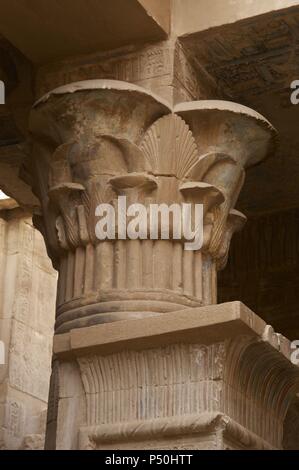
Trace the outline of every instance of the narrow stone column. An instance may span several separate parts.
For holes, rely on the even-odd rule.
[[[42,236],[32,225],[31,216],[18,206],[13,199],[0,200],[0,341],[4,350],[4,358],[0,353],[0,449],[43,449],[45,435],[48,393],[51,369],[52,343],[55,314],[55,300],[57,276],[46,253]]]
[[[41,200],[43,215],[40,225],[44,231],[49,253],[59,271],[55,348],[57,359],[53,373],[52,404],[49,416],[49,446],[63,448],[112,447],[122,440],[129,445],[135,440],[150,448],[155,435],[156,445],[168,448],[177,445],[175,437],[194,433],[212,436],[198,441],[199,448],[209,447],[256,448],[280,447],[282,440],[283,415],[275,415],[278,435],[271,434],[268,414],[259,422],[254,410],[262,398],[249,402],[242,398],[246,393],[236,371],[243,366],[233,354],[242,335],[247,334],[246,351],[263,337],[265,327],[255,331],[248,318],[244,327],[238,330],[238,315],[226,310],[223,319],[217,305],[207,312],[204,307],[217,302],[217,270],[225,265],[232,234],[243,226],[245,219],[234,207],[243,183],[245,168],[262,160],[274,149],[275,132],[270,123],[254,111],[230,102],[204,101],[183,103],[172,109],[159,98],[141,88],[124,82],[97,80],[76,83],[56,89],[37,102],[31,114],[31,129],[33,137],[32,166],[36,193]],[[127,239],[121,236],[121,225],[116,223],[116,240],[98,240],[95,231],[97,221],[96,207],[106,202],[117,208],[118,196],[127,196],[127,204],[140,203],[149,210],[150,204],[203,204],[204,220],[203,246],[197,251],[185,250],[184,240],[175,239],[172,228],[169,239]],[[172,347],[157,346],[155,338],[160,321],[170,324],[164,340]],[[194,341],[198,352],[204,347],[207,355],[204,363],[192,354]],[[176,334],[176,327],[184,321],[188,326],[188,334]],[[256,368],[257,380],[264,384],[266,369]],[[197,314],[199,323],[191,324],[186,319]],[[230,430],[227,445],[222,433],[227,426]],[[227,336],[215,334],[215,322]],[[276,379],[283,384],[289,379],[277,373]],[[83,341],[97,330],[97,340]],[[114,323],[114,330],[105,330],[105,324]],[[141,341],[143,327],[147,342]],[[269,397],[269,414],[273,404]],[[208,314],[209,322],[202,321]],[[161,234],[161,221],[157,231]]]

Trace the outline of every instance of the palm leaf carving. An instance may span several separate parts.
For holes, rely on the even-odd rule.
[[[199,158],[196,143],[188,126],[183,119],[176,115],[170,114],[159,119],[151,126],[145,135],[140,147],[152,171],[156,175],[172,175],[182,179],[190,170]]]

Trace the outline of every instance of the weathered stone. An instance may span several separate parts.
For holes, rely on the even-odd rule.
[[[121,0],[101,3],[88,2],[94,16],[80,0],[80,24],[76,21],[79,9],[72,8],[62,22],[57,20],[58,5],[50,6],[45,29],[35,20],[43,5],[28,6],[22,0],[16,13],[13,0],[3,6],[6,12],[3,34],[35,62],[34,68],[18,50],[0,37],[0,78],[8,78],[9,98],[1,112],[0,155],[0,187],[33,213],[34,222],[45,238],[48,253],[59,273],[54,350],[47,420],[46,449],[299,449],[298,367],[291,362],[291,343],[267,324],[272,321],[286,332],[296,334],[296,296],[291,292],[297,276],[296,221],[289,210],[277,220],[264,212],[288,210],[298,198],[296,151],[298,110],[290,101],[290,86],[298,71],[298,7],[294,1],[257,2],[233,0],[220,10],[220,1],[192,0],[132,0],[124,18]],[[48,290],[43,288],[52,272],[27,223],[25,227],[6,215],[0,227],[10,243],[0,243],[0,292],[5,306],[0,325],[5,341],[11,342],[10,365],[0,371],[10,382],[1,386],[1,396],[9,397],[0,409],[0,418],[5,424],[3,446],[37,449],[42,447],[45,416],[37,405],[46,401],[47,381],[39,380],[38,371],[49,355],[51,329],[43,314],[52,303]],[[157,226],[158,239],[127,239],[119,236],[122,232],[121,220],[116,221],[116,239],[99,240],[95,231],[98,204],[111,203],[121,217],[118,196],[126,196],[128,204],[142,204],[148,220],[150,204],[203,204],[203,243],[198,251],[184,250],[185,240],[175,238],[176,222],[171,223],[167,240],[162,238],[163,216]],[[241,237],[224,273],[217,298],[217,272],[226,266],[232,235],[243,227],[247,216],[251,221],[248,234]],[[213,305],[222,299],[244,299],[267,319],[266,323],[238,302]],[[266,159],[276,148],[275,132],[270,123],[253,109],[266,116],[278,130],[282,141],[276,159]],[[110,30],[105,34],[105,17],[115,5],[119,7],[109,20]],[[7,298],[6,285],[15,286],[20,295]],[[31,360],[27,354],[27,343],[40,354]],[[39,41],[32,41],[27,29],[38,31]],[[35,100],[30,118],[27,112]],[[248,180],[242,189],[247,168]],[[5,259],[11,259],[8,272]],[[35,272],[30,268],[37,258]]]
[[[290,363],[290,342],[274,333],[269,334],[267,325],[242,304],[238,302],[187,310],[153,318],[118,322],[73,330],[63,335],[57,335],[54,344],[54,351],[58,358],[60,395],[57,448],[104,449],[153,449],[278,449],[283,447],[285,413],[292,403],[297,403],[296,393],[299,388],[298,368]],[[76,408],[81,410],[75,419],[72,409]],[[282,352],[278,346],[283,339],[285,346]],[[271,368],[271,382],[274,386],[269,386],[269,368]],[[67,431],[72,428],[72,440]]]
[[[233,209],[244,180],[244,168],[258,162],[273,151],[274,130],[262,116],[244,107],[221,101],[200,101],[177,105],[173,111],[159,99],[143,89],[123,82],[99,80],[80,82],[59,88],[37,101],[31,115],[31,128],[34,138],[33,156],[36,169],[36,192],[43,195],[44,220],[49,250],[55,263],[59,268],[58,305],[56,327],[58,333],[75,327],[127,318],[134,318],[208,304],[216,302],[216,270],[225,265],[231,236],[234,231],[241,228],[246,218]],[[118,195],[126,196],[129,204],[139,202],[149,210],[149,204],[202,203],[204,207],[204,247],[197,252],[183,250],[182,241],[170,240],[116,240],[100,241],[96,238],[95,229],[97,221],[95,210],[100,203],[110,203],[115,206]],[[59,142],[53,130],[58,122],[60,131]],[[48,147],[44,145],[45,140],[53,142]]]
[[[9,199],[0,201],[0,319],[0,338],[5,347],[5,364],[0,366],[0,406],[1,448],[10,449],[29,448],[43,448],[45,429],[45,414],[48,398],[54,319],[56,284],[56,275],[47,256],[41,235],[33,228],[30,216],[22,211],[15,202]]]

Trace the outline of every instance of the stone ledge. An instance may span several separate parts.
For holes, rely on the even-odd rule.
[[[186,416],[161,418],[148,421],[139,421],[127,423],[120,423],[105,425],[100,425],[91,427],[85,426],[81,427],[79,433],[79,448],[82,450],[95,449],[98,445],[102,450],[108,445],[135,441],[140,442],[152,439],[172,437],[177,437],[189,435],[206,434],[220,431],[225,438],[238,441],[245,449],[258,450],[271,450],[275,449],[264,440],[224,414],[217,412],[208,412],[197,415],[192,415]]]
[[[54,353],[58,356],[74,356],[95,352],[106,355],[126,349],[140,350],[182,342],[209,344],[242,335],[251,336],[266,342],[279,351],[288,359],[291,353],[289,341],[281,335],[274,332],[272,327],[268,325],[241,302],[236,301],[222,304],[188,309],[154,317],[141,319],[120,321],[71,330],[70,333],[54,335]]]

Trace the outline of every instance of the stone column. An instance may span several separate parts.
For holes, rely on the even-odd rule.
[[[244,223],[245,217],[234,208],[244,180],[245,168],[262,160],[274,149],[275,131],[263,117],[246,107],[223,101],[201,101],[184,103],[172,108],[153,94],[137,86],[115,81],[96,80],[76,83],[56,89],[37,102],[31,114],[31,131],[33,136],[32,165],[36,193],[42,204],[43,218],[38,222],[44,232],[50,255],[59,272],[55,348],[57,359],[53,376],[53,404],[49,418],[49,445],[64,448],[115,446],[115,442],[136,440],[146,447],[151,447],[154,435],[164,449],[176,445],[174,436],[208,433],[212,439],[196,440],[198,448],[224,446],[223,430],[233,419],[230,447],[280,447],[284,418],[275,415],[279,428],[274,437],[267,426],[272,400],[263,422],[254,423],[254,409],[261,398],[247,402],[235,369],[243,365],[232,357],[240,334],[246,334],[246,345],[259,342],[264,333],[247,319],[244,329],[233,328],[225,337],[215,335],[211,325],[216,323],[219,307],[203,310],[217,301],[217,270],[225,265],[231,237]],[[120,225],[116,227],[116,240],[99,241],[94,233],[97,220],[95,209],[101,202],[116,205],[118,195],[127,196],[128,203],[153,204],[202,203],[204,210],[204,243],[199,251],[184,251],[184,240],[175,240],[172,231],[169,240],[130,240],[120,237]],[[244,322],[227,307],[224,319],[219,315],[219,328]],[[170,326],[166,333],[168,347],[156,343],[157,325],[166,321]],[[176,326],[185,320],[189,334],[177,335]],[[205,363],[193,356],[195,342],[197,352],[204,346]],[[96,330],[99,340],[84,343],[84,337],[92,336]],[[259,378],[264,384],[266,370],[258,369]],[[115,322],[114,330],[104,330],[110,322]],[[203,343],[193,339],[200,330]],[[82,332],[77,343],[72,332]],[[199,323],[187,322],[197,314]],[[141,341],[143,327],[147,342]],[[208,314],[210,322],[201,322]],[[107,331],[106,340],[100,333]]]
[[[243,183],[245,167],[258,162],[271,150],[274,131],[266,120],[249,109],[227,102],[202,101],[182,104],[172,110],[158,98],[141,88],[121,82],[100,80],[83,82],[55,90],[37,103],[31,115],[31,128],[34,135],[34,174],[36,178],[36,193],[40,196],[43,207],[46,238],[50,253],[59,270],[56,331],[60,333],[73,328],[122,319],[136,318],[216,303],[216,271],[226,260],[230,239],[234,231],[242,227],[245,217],[233,208]],[[170,240],[122,240],[117,226],[116,240],[98,241],[94,229],[99,218],[95,216],[95,209],[101,203],[109,203],[117,207],[118,195],[127,195],[127,204],[141,203],[148,207],[151,203],[168,204],[187,202],[204,204],[204,247],[199,251],[186,251],[181,240],[175,240],[170,232]]]

